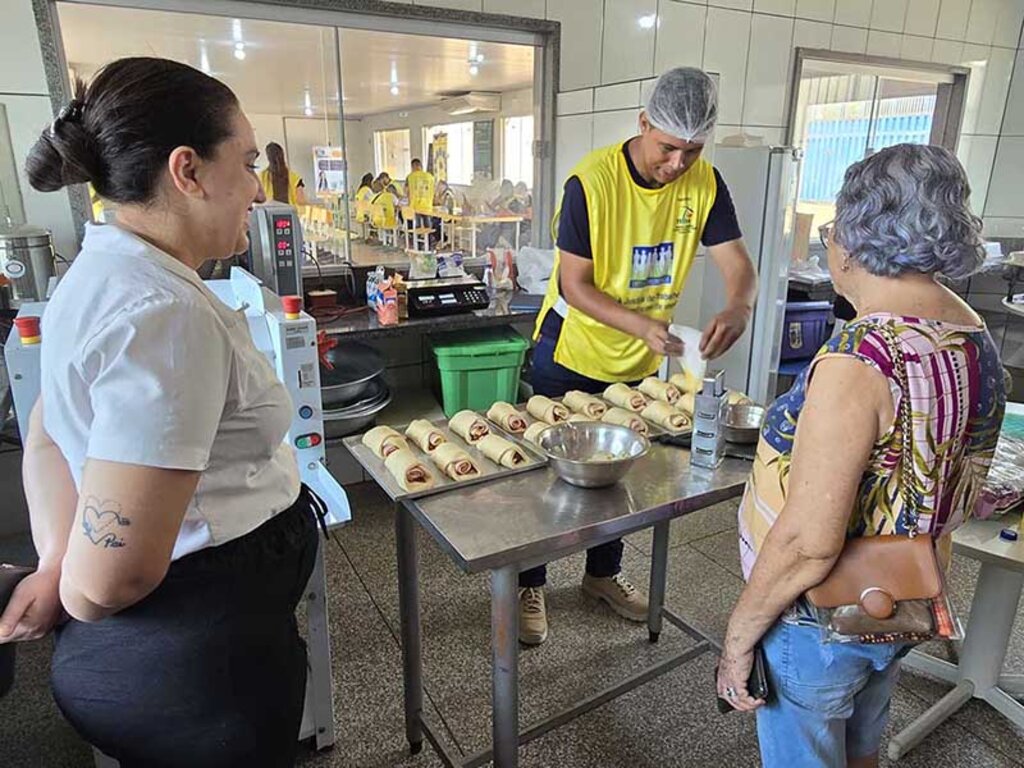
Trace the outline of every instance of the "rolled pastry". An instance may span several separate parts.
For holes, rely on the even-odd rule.
[[[470,444],[474,444],[490,433],[487,423],[475,412],[471,410],[465,410],[456,413],[449,423],[450,429]]]
[[[604,422],[628,427],[645,436],[648,434],[648,428],[646,422],[639,416],[635,413],[619,407],[613,407],[606,412],[602,419]]]
[[[571,423],[592,423],[600,420],[600,417],[592,417],[579,413],[575,413],[570,415],[566,422]]]
[[[485,456],[501,466],[514,469],[527,464],[527,458],[519,448],[509,441],[499,436],[491,434],[483,438],[476,446]]]
[[[691,392],[686,392],[676,404],[676,408],[692,417],[695,409],[695,394]]]
[[[684,368],[680,373],[675,374],[669,378],[669,383],[673,385],[679,389],[681,393],[687,393],[696,394],[702,387],[702,380],[689,370]]]
[[[414,492],[431,488],[435,485],[435,478],[427,466],[408,448],[402,448],[391,453],[385,460],[385,467],[395,478],[403,490],[410,492]]]
[[[674,384],[662,381],[654,377],[648,377],[643,380],[638,388],[640,392],[655,400],[665,402],[673,406],[680,398],[682,393]]]
[[[506,402],[495,402],[487,412],[486,417],[491,421],[512,434],[522,434],[526,429],[528,425],[525,416],[512,405]]]
[[[457,481],[469,479],[480,476],[480,471],[466,452],[453,443],[445,443],[438,446],[434,451],[429,454],[434,463],[450,478]]]
[[[671,431],[680,432],[693,425],[690,418],[685,414],[677,410],[665,402],[656,401],[649,404],[641,413],[642,417]]]
[[[433,425],[430,421],[423,419],[418,419],[411,422],[407,428],[405,434],[409,438],[424,451],[429,453],[435,449],[441,444],[448,441],[444,433]]]
[[[365,433],[362,438],[362,443],[374,453],[378,458],[385,459],[393,453],[401,449],[408,449],[408,443],[402,435],[391,427],[382,425],[374,428]]]
[[[544,422],[538,421],[528,427],[523,436],[523,438],[536,445],[540,445],[540,436],[550,425]]]
[[[603,394],[604,399],[621,408],[624,408],[639,413],[647,404],[646,397],[641,393],[634,390],[624,383],[617,383],[608,387]]]
[[[566,393],[563,401],[564,405],[577,413],[590,417],[592,419],[600,419],[609,408],[603,401],[596,397],[580,391],[573,390]]]
[[[529,414],[541,421],[545,422],[550,425],[554,425],[568,420],[570,413],[569,409],[545,396],[535,395],[528,400],[527,407]]]

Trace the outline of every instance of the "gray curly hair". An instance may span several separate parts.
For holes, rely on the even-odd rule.
[[[929,274],[940,273],[953,279],[965,277],[977,270],[985,257],[981,236],[982,222],[969,208],[970,187],[965,171],[953,153],[940,146],[900,144],[882,150],[848,168],[836,202],[835,239],[866,271],[879,276],[895,277],[908,272]]]

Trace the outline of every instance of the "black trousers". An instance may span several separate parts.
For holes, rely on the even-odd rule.
[[[167,577],[152,594],[125,610],[95,623],[69,622],[57,631],[52,668],[52,690],[61,711],[82,737],[127,768],[285,767],[294,765],[303,707],[307,669],[306,647],[297,630],[295,611],[314,566],[318,533],[308,490],[304,486],[296,503],[244,537],[188,555],[171,564]]]
[[[549,335],[542,333],[533,352],[530,381],[535,394],[551,397],[560,397],[570,390],[578,390],[598,395],[607,388],[608,383],[585,377],[554,362],[554,351],[557,340]],[[623,543],[620,538],[588,549],[586,559],[586,574],[597,577],[609,577],[620,573],[623,548]],[[546,566],[542,565],[519,573],[519,587],[542,587],[546,582]]]

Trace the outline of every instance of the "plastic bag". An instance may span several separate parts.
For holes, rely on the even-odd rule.
[[[554,266],[555,251],[527,246],[520,249],[517,257],[518,283],[523,290],[531,294],[545,294]]]
[[[1005,431],[1000,436],[992,463],[984,486],[978,498],[974,512],[975,517],[985,519],[1003,514],[1016,506],[1024,497],[1024,439],[1008,436]]]
[[[894,618],[899,619],[903,632],[889,632],[885,622],[872,618],[864,612],[860,605],[846,605],[833,608],[824,608],[808,603],[821,630],[823,643],[846,643],[881,644],[899,642],[921,643],[935,639],[960,640],[964,637],[963,626],[948,597],[945,587],[939,596],[931,600],[910,600],[897,602]]]

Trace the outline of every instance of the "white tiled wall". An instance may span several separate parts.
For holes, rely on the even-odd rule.
[[[1024,196],[1015,191],[1024,175],[1024,67],[1018,56],[1024,0],[693,0],[547,0],[547,17],[563,20],[562,89],[558,107],[557,170],[560,180],[588,149],[627,137],[635,130],[637,108],[632,104],[639,84],[641,106],[655,76],[671,66],[698,65],[720,76],[720,136],[741,131],[775,143],[784,141],[795,47],[813,48],[970,67],[971,75],[958,153],[968,172],[974,192],[973,205],[996,235],[1024,223]],[[1007,104],[1016,59],[1015,91]]]

